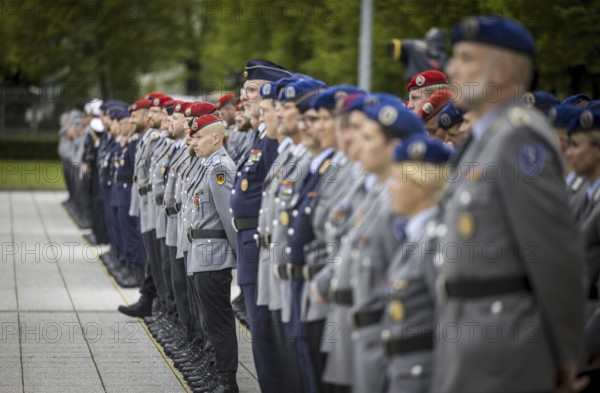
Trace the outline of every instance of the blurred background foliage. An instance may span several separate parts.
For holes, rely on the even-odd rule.
[[[201,95],[239,90],[240,75],[246,60],[253,58],[267,59],[332,84],[357,82],[358,45],[360,10],[360,0],[294,0],[290,1],[264,0],[81,0],[0,0],[0,88],[23,87],[49,90],[55,100],[76,107],[92,97],[117,98],[132,102],[146,90],[158,89],[177,94]],[[401,0],[374,0],[373,74],[372,90],[389,92],[402,96],[406,94],[402,66],[388,59],[386,46],[390,38],[421,38],[430,27],[437,26],[449,30],[453,24],[467,16],[477,14],[500,14],[516,18],[526,25],[536,37],[539,51],[536,61],[538,76],[536,88],[550,91],[562,97],[582,91],[598,98],[600,77],[600,1],[584,0],[481,0],[477,1]]]

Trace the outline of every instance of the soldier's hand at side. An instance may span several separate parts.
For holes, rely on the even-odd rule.
[[[88,176],[90,172],[90,168],[88,164],[84,163],[82,163],[81,166],[81,171],[83,175]]]
[[[576,362],[569,362],[564,366],[558,369],[556,393],[576,393],[581,391],[588,385],[589,381],[589,377],[586,376],[577,378],[577,366]]]
[[[325,304],[328,302],[327,301],[319,292],[314,284],[311,284],[310,286],[311,290],[311,294],[316,301],[321,304]]]

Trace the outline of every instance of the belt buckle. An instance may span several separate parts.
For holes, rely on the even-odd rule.
[[[191,232],[191,229],[188,229],[186,232],[187,237],[190,243],[192,243],[193,240]]]
[[[356,328],[358,327],[357,320],[357,312],[355,309],[351,309],[350,311],[349,309],[347,316],[348,322],[352,327]]]
[[[439,275],[436,279],[435,283],[436,291],[438,297],[438,301],[441,303],[445,303],[448,298],[448,294],[447,289],[446,282],[445,278],[441,275]]]
[[[310,273],[310,265],[307,264],[302,267],[302,272],[303,276],[307,282],[311,280]]]
[[[286,266],[286,272],[288,276],[288,279],[291,280],[293,279],[293,274],[292,276],[293,270],[293,264],[291,263],[287,263]]]
[[[235,218],[232,217],[231,219],[233,230],[234,228],[235,232],[239,232],[239,231],[236,225]]]

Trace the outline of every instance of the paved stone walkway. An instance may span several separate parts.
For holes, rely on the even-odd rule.
[[[8,191],[0,194],[0,393],[92,393],[97,392],[120,393],[173,393],[187,391],[182,378],[162,354],[139,320],[126,317],[116,311],[119,304],[137,301],[138,291],[120,289],[107,274],[97,256],[103,249],[90,246],[82,238],[83,233],[71,220],[61,205],[67,196],[65,192]],[[249,332],[240,327],[238,331],[239,359],[238,381],[241,392],[260,392],[252,360]]]

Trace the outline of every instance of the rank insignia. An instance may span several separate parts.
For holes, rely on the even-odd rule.
[[[458,226],[459,234],[465,239],[471,239],[475,232],[475,222],[472,214],[468,212],[464,212],[459,215],[458,220]]]
[[[389,315],[391,316],[394,321],[400,321],[404,320],[405,316],[405,309],[403,303],[399,300],[392,300],[389,305],[388,312],[389,310]]]
[[[247,179],[243,179],[241,182],[240,187],[243,192],[247,191],[248,187],[248,181]]]
[[[282,181],[280,187],[280,194],[284,196],[288,196],[292,195],[293,191],[294,182],[285,180],[287,181]]]
[[[324,174],[327,169],[330,165],[332,160],[328,159],[326,160],[325,160],[319,169],[319,174]]]
[[[307,198],[313,198],[317,196],[317,192],[316,191],[312,191],[307,193]]]
[[[222,173],[217,173],[215,176],[216,183],[220,186],[224,184],[226,179],[225,174],[226,173],[220,172]]]
[[[257,149],[253,149],[250,151],[250,155],[249,159],[251,162],[255,162],[260,161],[260,160],[262,156],[262,151]]]
[[[287,226],[289,223],[289,216],[287,212],[288,211],[282,211],[280,214],[280,221],[282,225]]]
[[[160,170],[162,175],[164,175],[166,171],[166,169],[163,165]]]

